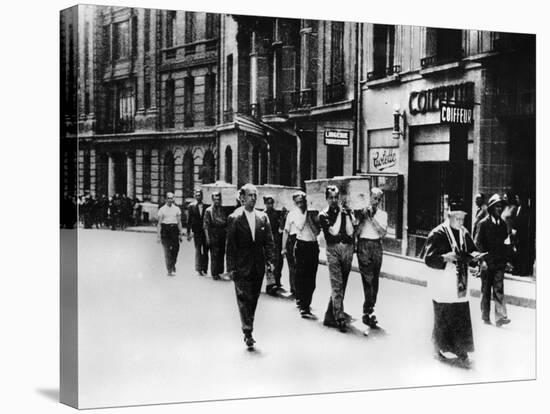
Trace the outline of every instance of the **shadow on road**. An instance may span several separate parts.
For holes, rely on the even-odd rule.
[[[56,402],[59,402],[59,389],[37,389],[36,392],[47,398]]]

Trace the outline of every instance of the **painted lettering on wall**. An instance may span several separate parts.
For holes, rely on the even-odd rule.
[[[398,168],[398,153],[396,148],[375,148],[370,150],[370,170],[373,172],[397,172]]]

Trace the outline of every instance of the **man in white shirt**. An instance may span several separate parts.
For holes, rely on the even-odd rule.
[[[379,207],[380,202],[383,196],[383,192],[380,188],[373,187],[370,192],[370,205],[362,211],[360,221],[356,232],[358,236],[357,249],[357,257],[362,280],[364,294],[363,315],[362,322],[370,328],[376,328],[378,322],[374,314],[374,310],[377,299],[380,271],[383,257],[382,242],[382,238],[386,235],[387,229],[387,213]]]
[[[168,273],[168,276],[176,276],[176,269],[175,265],[177,260],[181,238],[183,234],[183,229],[181,221],[181,211],[179,207],[174,204],[174,194],[169,191],[166,195],[166,204],[158,210],[157,238],[157,242],[161,242],[164,250],[166,265]]]
[[[294,226],[296,230],[296,243],[294,253],[296,261],[296,278],[295,283],[297,304],[300,310],[300,313],[303,318],[314,318],[310,307],[312,300],[312,296],[316,286],[316,275],[318,266],[319,252],[319,245],[317,240],[320,230],[317,216],[314,211],[308,211],[306,195],[303,192],[295,197],[295,202],[298,208],[289,213],[285,227],[289,231]]]
[[[293,194],[293,200],[296,206],[289,212],[285,212],[284,217],[281,221],[283,230],[282,239],[282,245],[281,256],[286,257],[289,273],[289,282],[291,294],[296,295],[295,279],[296,275],[296,262],[294,252],[296,241],[296,228],[294,224],[295,219],[294,218],[295,212],[298,208],[295,201],[304,194],[303,191],[299,191]]]
[[[230,273],[234,282],[237,301],[245,343],[249,349],[253,348],[255,341],[252,336],[254,316],[266,268],[273,273],[274,245],[270,223],[266,214],[255,210],[255,206],[257,199],[257,188],[251,184],[246,184],[241,188],[240,193],[243,203],[243,209],[239,208],[229,216],[226,246],[226,253],[227,269]]]

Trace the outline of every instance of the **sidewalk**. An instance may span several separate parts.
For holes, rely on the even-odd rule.
[[[384,253],[381,276],[388,279],[407,283],[426,287],[432,278],[440,276],[437,271],[428,267],[421,261],[417,259],[391,253]],[[507,274],[505,276],[505,295],[507,304],[535,309],[536,307],[536,284],[534,278],[524,277],[519,277]],[[472,297],[479,298],[481,295],[481,280],[478,278],[470,278],[470,293]],[[126,231],[140,232],[145,233],[156,233],[156,227],[152,226],[143,226],[139,227],[127,227]],[[319,260],[320,264],[326,265],[326,250],[322,246],[320,250]],[[354,254],[352,266],[352,271],[359,272],[357,258]]]

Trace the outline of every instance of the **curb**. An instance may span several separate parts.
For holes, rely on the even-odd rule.
[[[427,287],[427,281],[425,280],[415,278],[406,276],[398,275],[381,271],[380,277],[400,282],[418,286]],[[522,307],[533,309],[536,309],[536,299],[529,298],[512,295],[505,295],[505,300],[507,304]],[[126,228],[125,231],[140,233],[156,233],[156,227],[151,227],[135,228]],[[475,298],[481,298],[481,293],[480,289],[470,289],[470,295]],[[319,259],[319,264],[327,266],[327,262],[326,259]],[[355,272],[359,273],[359,266],[353,265],[351,270]],[[513,280],[520,282],[525,282],[522,280],[516,280],[514,277]]]

